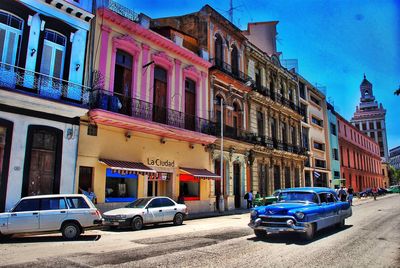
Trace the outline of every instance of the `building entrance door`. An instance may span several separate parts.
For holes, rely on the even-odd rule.
[[[241,190],[240,175],[240,164],[238,163],[234,163],[233,166],[233,179],[234,193],[235,199],[234,197],[235,203],[235,208],[240,208],[241,206],[241,193],[240,188]]]

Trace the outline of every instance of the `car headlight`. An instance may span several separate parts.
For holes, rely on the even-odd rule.
[[[306,216],[305,215],[303,212],[296,212],[295,214],[297,218],[301,220],[302,219]]]
[[[256,217],[258,213],[257,212],[256,210],[252,210],[250,213],[250,214],[252,217]]]

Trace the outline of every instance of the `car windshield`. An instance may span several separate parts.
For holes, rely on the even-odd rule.
[[[281,192],[278,199],[278,202],[297,202],[314,203],[318,203],[318,198],[316,194],[315,193],[305,192]]]
[[[127,208],[144,208],[151,199],[152,198],[140,198],[131,203],[125,206]]]

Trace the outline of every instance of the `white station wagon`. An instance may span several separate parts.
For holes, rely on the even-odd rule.
[[[182,225],[184,218],[188,213],[186,205],[177,203],[168,197],[151,197],[149,198],[140,198],[122,208],[111,210],[104,213],[103,212],[104,224],[113,227],[130,227],[134,230],[140,230],[146,224],[152,224],[166,222],[172,222],[176,225]]]
[[[49,232],[56,231],[60,231],[65,240],[72,240],[76,239],[83,233],[85,228],[91,227],[102,224],[102,219],[101,214],[93,204],[86,196],[79,194],[58,194],[56,195],[43,195],[24,197],[8,212],[0,213],[0,236],[7,236],[20,233]]]

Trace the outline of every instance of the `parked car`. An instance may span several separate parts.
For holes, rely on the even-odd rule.
[[[363,191],[361,191],[357,194],[361,197],[373,196],[371,195],[373,195],[372,190],[371,188],[368,188]]]
[[[329,188],[308,187],[302,188],[291,188],[282,190],[279,195],[277,203],[272,205],[257,207],[251,210],[251,216],[249,225],[254,231],[256,237],[264,237],[268,234],[272,233],[291,232],[301,233],[308,240],[312,240],[316,232],[329,226],[335,225],[341,227],[345,225],[345,219],[352,215],[352,210],[350,204],[346,202],[339,201],[338,197],[335,191]]]
[[[387,190],[388,193],[400,193],[400,185],[394,185],[390,186]]]
[[[388,193],[387,189],[379,187],[378,188],[378,195],[383,195],[387,193]]]
[[[84,232],[85,228],[96,226],[102,224],[102,219],[101,214],[86,196],[79,194],[59,194],[55,195],[43,195],[24,197],[8,212],[0,213],[0,235],[5,236],[21,233],[49,232],[60,231],[65,240],[75,240]]]
[[[117,209],[105,212],[103,215],[104,219],[104,225],[118,227],[129,227],[135,230],[139,230],[143,228],[143,225],[167,222],[173,222],[174,225],[182,225],[184,218],[188,215],[188,211],[186,205],[177,203],[168,197],[155,197],[151,198],[140,198],[122,208]]]
[[[276,202],[278,198],[278,196],[281,190],[277,190],[273,192],[271,196],[263,197],[259,198],[255,198],[254,202],[253,203],[254,206],[262,206],[272,204]]]

